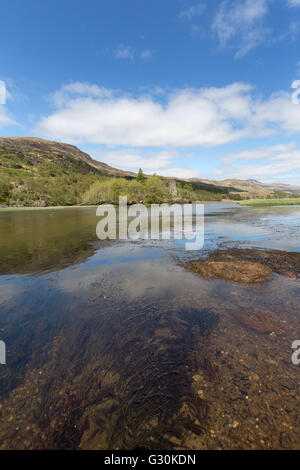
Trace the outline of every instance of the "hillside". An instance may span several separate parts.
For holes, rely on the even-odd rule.
[[[25,206],[75,205],[82,203],[82,194],[95,182],[107,177],[120,176],[133,178],[134,174],[113,168],[103,163],[95,161],[87,154],[81,151],[76,147],[68,144],[60,143],[34,138],[0,138],[0,205]]]
[[[254,180],[236,180],[212,181],[199,179],[155,178],[148,176],[144,185],[138,184],[135,173],[114,168],[104,163],[92,159],[88,154],[69,144],[59,143],[37,138],[12,137],[8,138],[0,138],[0,206],[42,206],[75,205],[84,203],[95,204],[105,201],[117,201],[119,195],[126,194],[131,201],[151,201],[155,202],[166,201],[192,202],[198,200],[204,201],[228,199],[238,200],[242,199],[274,197],[274,191],[282,191],[300,195],[300,188],[284,185],[267,185]]]
[[[300,193],[300,186],[293,186],[286,184],[272,184],[262,183],[256,180],[252,179],[246,180],[232,179],[228,179],[219,181],[213,180],[191,179],[190,178],[190,182],[208,183],[225,187],[230,188],[235,188],[246,194],[244,196],[251,197],[267,197],[272,195],[276,192],[283,192],[296,195]]]
[[[86,153],[80,150],[75,146],[68,144],[55,142],[44,139],[36,138],[18,137],[2,138],[0,136],[0,151],[1,153],[6,150],[12,150],[15,154],[19,156],[21,160],[31,156],[33,162],[40,157],[44,160],[48,160],[48,162],[59,163],[63,159],[70,159],[70,158],[81,161],[98,170],[102,174],[114,176],[136,176],[135,173],[129,172],[114,168],[102,162],[94,160]]]
[[[88,154],[69,144],[59,143],[37,138],[12,137],[8,138],[0,138],[0,206],[42,206],[75,205],[85,203],[98,203],[103,200],[101,195],[106,194],[104,201],[115,201],[119,194],[127,193],[131,201],[142,200],[155,202],[166,200],[193,201],[199,198],[203,200],[220,200],[224,197],[228,197],[229,189],[212,184],[199,182],[187,184],[186,180],[176,180],[177,187],[176,196],[170,193],[169,183],[172,178],[158,178],[147,177],[147,184],[142,185],[135,183],[136,174],[111,167],[104,163],[93,160]],[[128,183],[132,180],[132,184]]]

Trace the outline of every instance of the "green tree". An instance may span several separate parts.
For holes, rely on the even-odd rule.
[[[4,181],[0,180],[0,202],[7,202],[9,198],[11,192],[11,188],[9,183],[6,181]]]
[[[146,179],[145,175],[144,174],[142,169],[140,168],[138,172],[138,175],[136,179],[138,182],[143,183]]]

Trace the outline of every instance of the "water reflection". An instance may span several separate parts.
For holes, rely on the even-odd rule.
[[[5,211],[0,214],[0,274],[23,274],[60,269],[71,264],[75,264],[88,258],[96,250],[90,243],[96,240],[95,228],[97,221],[95,214],[95,208],[70,208],[70,209],[11,211]]]
[[[291,364],[291,342],[300,335],[299,310],[299,282],[277,276],[264,284],[253,287],[234,285],[227,282],[204,280],[185,270],[175,261],[179,255],[182,262],[188,254],[174,242],[124,242],[90,246],[89,241],[94,242],[94,210],[80,210],[81,216],[72,209],[66,217],[56,211],[50,232],[43,229],[48,216],[41,214],[42,221],[35,220],[40,229],[32,232],[30,218],[24,224],[27,230],[16,233],[21,245],[20,252],[30,250],[28,266],[23,257],[22,264],[26,273],[34,266],[45,271],[35,276],[7,275],[0,277],[0,338],[6,342],[8,365],[0,368],[0,447],[5,448],[42,448],[123,449],[144,448],[159,449],[184,448],[299,448],[299,422],[298,417],[299,369]],[[263,242],[269,244],[274,232],[270,212],[263,212],[268,221],[265,226],[260,217],[235,207],[216,207],[208,208],[207,230],[214,245],[236,243],[239,220],[244,234],[244,225],[248,219],[251,232],[250,241],[257,226],[267,235]],[[287,327],[281,334],[259,335],[237,321],[239,314],[257,308],[272,311],[286,323]],[[55,252],[60,258],[67,248],[63,241],[64,235],[71,239],[73,232],[76,239],[73,246],[75,257],[59,269]],[[6,244],[6,263],[16,259],[19,248],[14,246],[12,240]],[[47,251],[40,264],[31,251],[37,242],[41,250]],[[233,228],[225,236],[219,228],[221,223],[229,227],[229,210]],[[85,258],[76,258],[82,246],[90,248]],[[290,243],[299,243],[299,238],[285,241],[286,249],[290,249]],[[11,273],[19,271],[21,265],[11,265]],[[27,244],[21,242],[21,232]]]

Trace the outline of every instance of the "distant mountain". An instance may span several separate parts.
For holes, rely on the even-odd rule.
[[[188,181],[192,182],[196,182],[217,185],[229,188],[235,188],[243,192],[249,193],[249,196],[260,196],[264,197],[271,194],[275,191],[288,193],[291,194],[300,194],[300,186],[294,186],[286,184],[272,184],[262,183],[254,179],[243,180],[235,179],[229,179],[218,181],[214,180],[210,180],[200,179],[195,178]]]
[[[255,183],[262,188],[266,190],[269,190],[281,192],[285,192],[293,194],[300,194],[300,186],[285,184],[271,183],[269,184],[256,181]]]

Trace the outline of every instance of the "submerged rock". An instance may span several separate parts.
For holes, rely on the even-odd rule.
[[[236,282],[247,283],[263,282],[273,273],[281,274],[287,277],[295,279],[300,278],[300,253],[294,252],[287,252],[276,250],[242,249],[230,249],[226,250],[214,250],[207,258],[194,261],[185,265],[186,268],[203,276],[208,278],[223,279]]]
[[[223,279],[237,282],[248,283],[252,283],[265,281],[267,277],[271,275],[272,271],[261,264],[252,262],[234,261],[218,261],[201,260],[190,263],[187,268],[199,274],[207,278]]]

